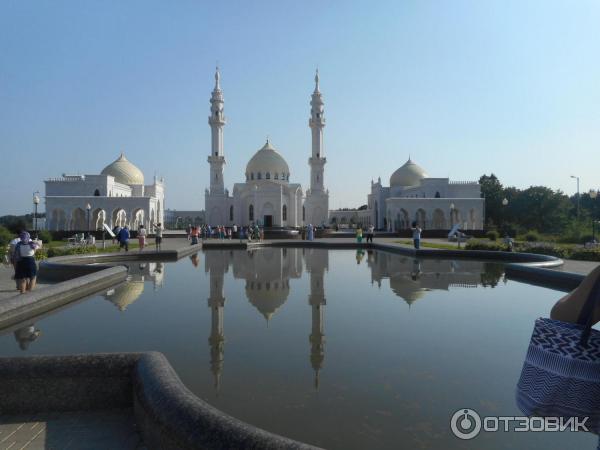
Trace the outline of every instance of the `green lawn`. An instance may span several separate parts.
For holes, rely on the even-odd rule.
[[[421,241],[420,247],[426,248],[443,249],[454,250],[458,249],[457,244],[433,243],[425,242]],[[396,243],[413,246],[413,241],[409,240],[401,240],[397,241],[393,241]],[[464,241],[461,245],[462,249],[464,246]]]

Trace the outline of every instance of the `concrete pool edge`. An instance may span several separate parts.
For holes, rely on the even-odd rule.
[[[0,358],[0,397],[2,401],[0,413],[5,416],[52,411],[56,412],[112,409],[133,407],[138,430],[146,447],[166,449],[241,449],[249,448],[314,450],[318,448],[261,429],[234,418],[213,407],[193,394],[183,384],[164,356],[156,352],[141,353],[120,353]]]

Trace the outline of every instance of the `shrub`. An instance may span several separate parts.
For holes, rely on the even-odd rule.
[[[518,247],[518,251],[522,252],[540,254],[558,257],[559,258],[569,258],[571,253],[568,248],[552,244],[531,244],[522,244]]]
[[[486,237],[491,241],[497,241],[499,236],[499,234],[498,232],[494,230],[491,230],[486,233]]]
[[[83,246],[81,247],[64,248],[56,247],[50,247],[45,250],[47,257],[51,257],[82,254],[97,253],[98,249],[94,246]]]
[[[465,249],[470,250],[481,250],[498,251],[502,251],[506,250],[505,246],[497,242],[491,242],[475,239],[471,239],[466,243]]]
[[[51,242],[52,241],[52,237],[51,233],[47,230],[42,230],[38,232],[38,238],[43,241],[42,242],[46,244]]]
[[[540,236],[538,232],[535,230],[530,230],[524,235],[524,239],[528,242],[537,242],[540,240]]]
[[[600,261],[600,249],[577,249],[572,252],[570,257],[577,260],[592,261]]]

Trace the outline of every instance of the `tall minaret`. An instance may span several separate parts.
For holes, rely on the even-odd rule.
[[[223,128],[226,122],[223,111],[224,103],[223,94],[220,85],[220,74],[218,66],[215,73],[215,84],[210,101],[211,105],[211,114],[207,120],[211,128],[211,153],[208,159],[210,166],[210,195],[224,195],[223,167],[225,164],[225,160],[223,146]]]
[[[324,105],[319,86],[319,74],[317,69],[315,76],[315,88],[311,100],[311,116],[308,123],[312,133],[312,154],[308,161],[311,169],[310,189],[307,191],[305,203],[306,216],[305,223],[310,223],[314,225],[326,225],[328,221],[329,194],[324,185],[324,165],[327,163],[324,152],[323,131],[325,126],[324,109]]]
[[[309,159],[309,164],[311,168],[311,178],[310,185],[311,193],[315,193],[324,191],[324,167],[326,160],[324,152],[323,131],[325,126],[324,109],[324,105],[321,93],[319,87],[319,74],[317,69],[315,76],[315,88],[312,95],[311,106],[311,117],[309,120],[309,126],[312,131],[312,155]]]

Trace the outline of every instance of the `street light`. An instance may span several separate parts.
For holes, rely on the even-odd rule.
[[[91,206],[88,202],[86,206],[87,220],[87,227],[88,239],[90,235],[90,212],[92,207]]]
[[[570,177],[577,180],[577,221],[579,221],[580,209],[580,192],[579,188],[580,182],[580,178],[577,176],[571,175]]]
[[[37,222],[38,206],[40,202],[39,191],[35,191],[33,194],[34,214],[34,230],[36,238],[37,240]]]
[[[594,216],[594,208],[592,208],[592,218],[593,238],[593,242],[595,242],[595,229],[596,219]],[[592,200],[596,199],[598,196],[599,191],[591,189],[589,192],[589,195]]]

